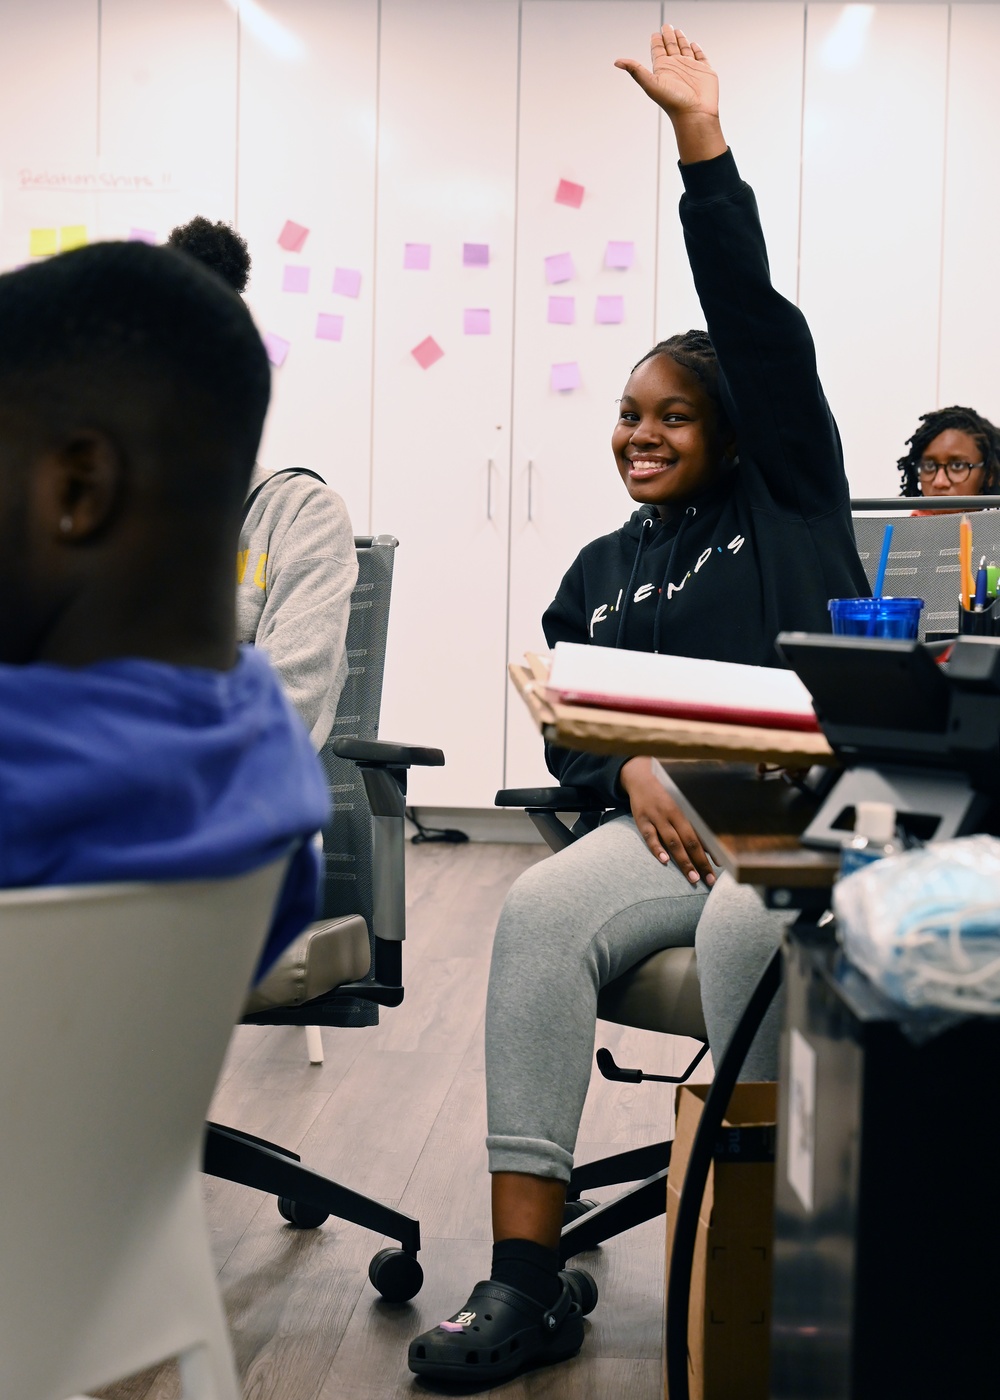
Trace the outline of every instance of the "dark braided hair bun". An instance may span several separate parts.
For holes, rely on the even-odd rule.
[[[994,494],[1000,486],[1000,432],[992,422],[969,407],[954,405],[921,415],[919,427],[907,441],[909,452],[898,460],[897,465],[902,477],[901,496],[914,497],[921,495],[917,464],[932,441],[942,433],[950,429],[962,432],[972,437],[978,444],[986,467],[981,494]]]
[[[244,292],[249,279],[251,259],[246,241],[227,223],[220,221],[214,223],[201,216],[195,216],[186,224],[175,227],[169,234],[167,242],[194,257],[222,278],[238,293]]]

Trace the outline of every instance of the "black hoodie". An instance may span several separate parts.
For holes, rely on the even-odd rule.
[[[690,265],[719,365],[722,399],[737,436],[738,464],[708,493],[689,502],[679,518],[664,523],[653,506],[642,506],[621,529],[587,544],[568,571],[542,621],[548,646],[568,641],[760,665],[780,665],[774,642],[779,630],[829,631],[828,599],[869,595],[867,580],[856,550],[840,437],[818,379],[813,341],[802,313],[773,288],[755,199],[728,152],[712,160],[680,167],[685,187],[679,208]],[[624,760],[546,746],[546,763],[560,782],[590,788],[607,806],[628,806],[617,779]]]

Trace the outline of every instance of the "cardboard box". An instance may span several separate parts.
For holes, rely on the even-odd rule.
[[[774,1157],[777,1111],[777,1086],[771,1083],[737,1084],[717,1142],[700,1209],[692,1271],[688,1334],[688,1376],[690,1400],[767,1400],[769,1389],[771,1286],[774,1222]],[[677,1125],[668,1179],[666,1260],[668,1278],[681,1187],[709,1085],[681,1085],[677,1097]]]

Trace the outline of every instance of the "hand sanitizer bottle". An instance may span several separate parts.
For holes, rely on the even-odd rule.
[[[844,876],[876,860],[903,852],[904,846],[895,836],[896,812],[890,803],[872,801],[857,803],[854,836],[844,844],[841,855],[840,874]]]

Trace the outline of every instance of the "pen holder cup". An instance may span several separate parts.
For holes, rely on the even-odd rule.
[[[919,598],[869,598],[830,599],[828,604],[834,634],[838,635],[901,639],[914,639],[918,638],[920,615],[924,607],[924,600]]]
[[[960,605],[958,611],[958,629],[960,634],[968,635],[989,636],[1000,635],[1000,598],[992,604],[980,611],[970,610]]]

